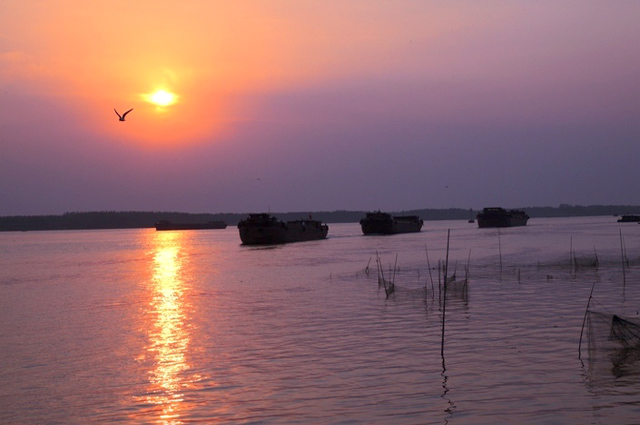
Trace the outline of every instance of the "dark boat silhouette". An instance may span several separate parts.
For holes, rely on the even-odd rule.
[[[625,214],[627,215],[623,215],[616,221],[619,222],[640,222],[640,215],[635,215]]]
[[[393,216],[388,213],[384,213],[380,211],[366,213],[366,217],[361,219],[360,223],[363,234],[367,235],[374,234],[395,234],[402,233],[419,232],[423,225],[423,220],[414,215],[410,216]]]
[[[157,231],[176,230],[191,230],[214,229],[225,229],[228,225],[222,221],[210,221],[202,223],[175,223],[168,221],[164,220],[158,222],[154,225]]]
[[[469,209],[469,216],[468,223],[475,223],[475,221],[472,216],[473,211],[471,210],[473,209]]]
[[[484,208],[482,212],[478,213],[476,217],[479,229],[480,228],[511,227],[520,226],[526,226],[529,216],[524,211],[518,210],[508,210],[498,207],[491,207],[489,208]]]
[[[328,225],[324,224],[320,221],[311,219],[302,219],[284,222],[269,214],[264,213],[250,214],[248,218],[240,221],[238,225],[241,242],[246,245],[258,245],[277,244],[306,241],[317,240],[326,238],[328,231]]]

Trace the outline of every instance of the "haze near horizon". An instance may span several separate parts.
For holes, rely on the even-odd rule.
[[[0,4],[0,215],[58,214],[70,211],[155,211],[220,212],[374,210],[547,206],[574,205],[639,205],[640,199],[630,185],[639,180],[640,102],[640,3],[582,1],[504,2],[500,1],[368,2],[257,1],[248,3],[213,1],[76,1],[27,2],[6,0]],[[132,108],[125,121],[119,121],[114,108],[121,114]]]

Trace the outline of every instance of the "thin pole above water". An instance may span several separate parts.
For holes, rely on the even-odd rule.
[[[595,281],[592,286],[585,312],[582,325],[579,343],[578,352],[579,350],[578,356],[579,360],[581,357],[581,344],[582,342],[584,329],[588,315],[588,313],[594,290],[596,283]]]
[[[622,263],[623,281],[623,286],[627,285],[626,284],[625,258],[625,254],[623,238],[621,228],[620,230],[620,236],[621,256]]]
[[[498,236],[499,252],[500,270],[502,270],[502,266],[503,266],[502,262],[501,247],[500,233],[500,229],[498,229]]]
[[[444,360],[444,349],[445,327],[446,301],[447,283],[448,260],[449,254],[450,229],[448,229],[447,236],[447,244],[446,257],[444,269],[444,286],[443,305],[442,324],[441,347],[441,355]]]

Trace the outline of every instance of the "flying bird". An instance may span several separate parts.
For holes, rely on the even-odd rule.
[[[119,121],[125,121],[125,118],[127,114],[133,110],[133,108],[130,109],[125,112],[124,114],[120,115],[116,109],[114,108],[115,113],[118,115],[119,119]]]

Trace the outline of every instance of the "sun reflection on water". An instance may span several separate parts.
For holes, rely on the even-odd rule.
[[[195,378],[184,373],[190,368],[187,356],[190,340],[188,320],[191,307],[187,300],[190,289],[185,278],[188,261],[189,235],[184,232],[155,232],[150,234],[153,252],[152,275],[149,283],[150,295],[149,307],[147,312],[150,319],[147,323],[147,329],[149,340],[146,357],[153,359],[153,366],[149,371],[149,388],[144,402],[159,407],[159,423],[181,424],[181,410],[183,410],[184,392]]]

